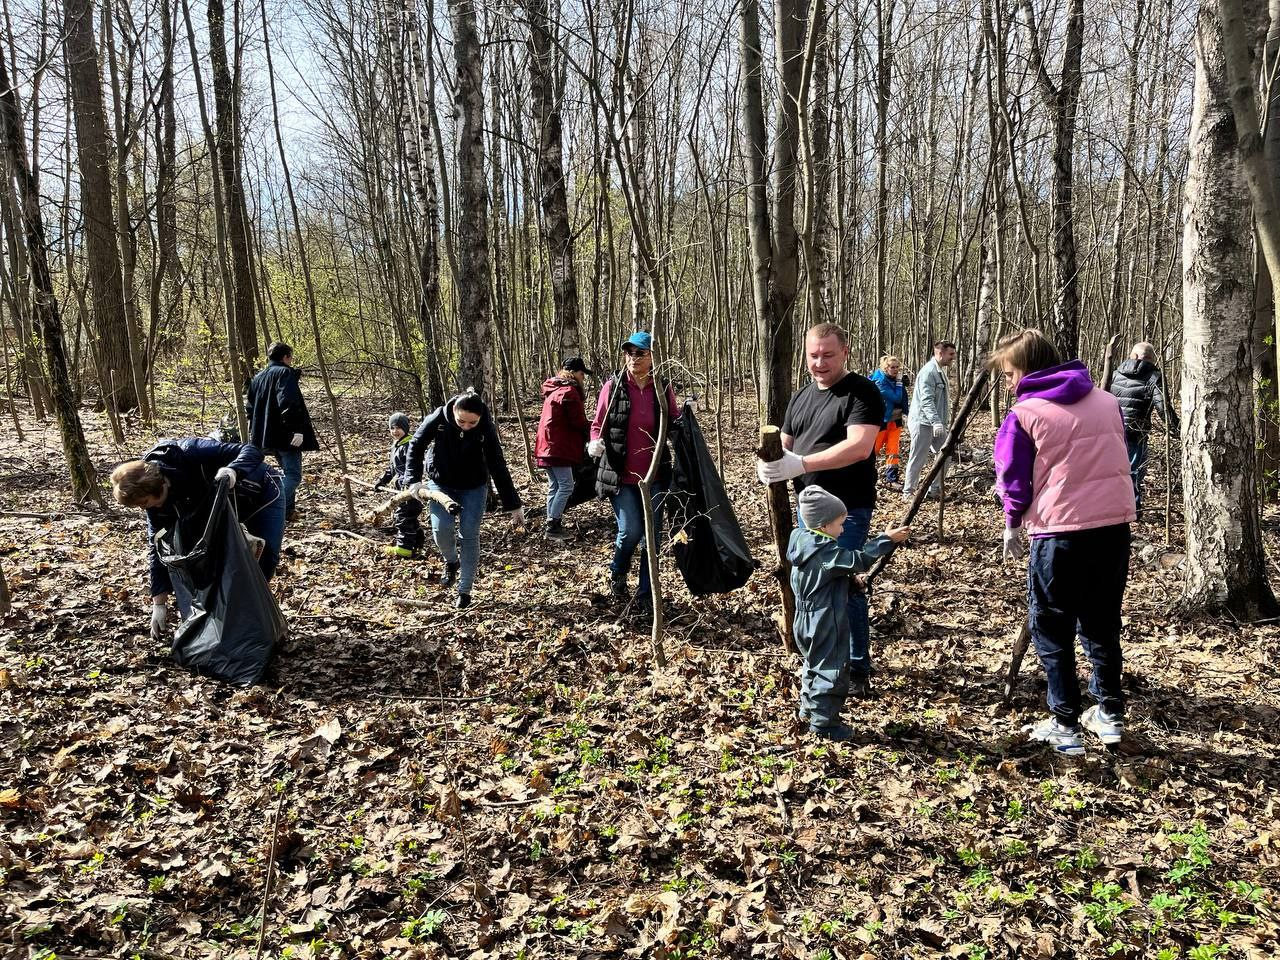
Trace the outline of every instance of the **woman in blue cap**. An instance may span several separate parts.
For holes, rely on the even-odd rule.
[[[618,527],[614,552],[610,567],[610,594],[616,601],[627,600],[627,579],[633,555],[644,539],[644,513],[638,484],[651,466],[659,428],[658,392],[653,374],[652,339],[650,332],[637,331],[623,342],[624,367],[602,386],[590,432],[589,455],[598,459],[597,492],[610,500]],[[656,527],[660,528],[662,503],[671,478],[671,455],[664,445],[652,492]],[[636,602],[642,605],[649,600],[651,589],[647,559],[642,552]],[[675,395],[669,384],[662,385],[670,421],[678,417]]]

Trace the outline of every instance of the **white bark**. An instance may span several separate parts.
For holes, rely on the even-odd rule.
[[[1182,405],[1185,420],[1182,452],[1187,555],[1182,606],[1186,613],[1212,613],[1225,610],[1245,620],[1270,615],[1276,605],[1266,577],[1255,475],[1255,431],[1250,346],[1253,305],[1250,204],[1239,161],[1216,1],[1204,0],[1199,15],[1189,163],[1184,210],[1183,295],[1184,327]]]

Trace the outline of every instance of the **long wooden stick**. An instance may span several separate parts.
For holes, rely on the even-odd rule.
[[[983,395],[990,378],[990,371],[984,369],[975,381],[953,420],[943,445],[927,473],[918,485],[912,500],[898,526],[909,526],[923,504],[935,477],[944,469],[949,458],[954,455],[955,449]],[[868,587],[883,569],[892,556],[892,552],[877,559],[866,575]]]
[[[397,505],[412,499],[440,504],[451,516],[457,516],[461,511],[460,505],[445,493],[422,486],[416,492],[402,491],[395,494],[383,504],[366,513],[362,518],[364,523],[374,525],[384,522]]]
[[[778,582],[782,603],[782,622],[778,624],[786,651],[793,653],[798,652],[793,637],[792,628],[795,612],[795,600],[790,581],[790,564],[787,558],[787,548],[793,524],[788,486],[785,480],[768,485],[766,496],[772,536],[777,564],[773,573]],[[760,427],[757,457],[766,462],[781,460],[783,454],[780,428],[772,424]]]

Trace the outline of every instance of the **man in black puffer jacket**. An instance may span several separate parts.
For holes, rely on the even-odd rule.
[[[1134,346],[1129,357],[1114,374],[1109,390],[1118,399],[1122,412],[1135,497],[1140,517],[1142,501],[1142,486],[1148,459],[1148,443],[1151,430],[1151,415],[1153,406],[1164,421],[1172,437],[1179,435],[1179,422],[1177,414],[1165,395],[1162,373],[1156,364],[1157,355],[1153,344],[1144,341]]]
[[[293,348],[286,343],[272,343],[268,351],[269,365],[255,375],[246,390],[245,401],[249,427],[248,442],[275,456],[283,471],[286,515],[290,522],[296,519],[296,491],[302,480],[302,453],[320,450],[306,405],[299,386],[300,372],[293,365]]]

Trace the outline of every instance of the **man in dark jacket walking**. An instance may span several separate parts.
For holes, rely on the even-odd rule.
[[[300,372],[293,367],[293,347],[277,341],[268,350],[269,365],[255,375],[246,390],[245,401],[249,427],[248,442],[275,456],[283,472],[286,513],[289,522],[296,520],[296,492],[302,481],[302,453],[320,450],[299,384]]]
[[[1165,395],[1162,373],[1156,364],[1155,346],[1147,341],[1134,345],[1129,359],[1120,366],[1114,375],[1109,390],[1119,401],[1124,422],[1126,442],[1136,502],[1140,517],[1142,504],[1142,487],[1148,459],[1148,443],[1151,430],[1151,415],[1153,406],[1164,421],[1171,435],[1176,438],[1179,433],[1178,415]]]

